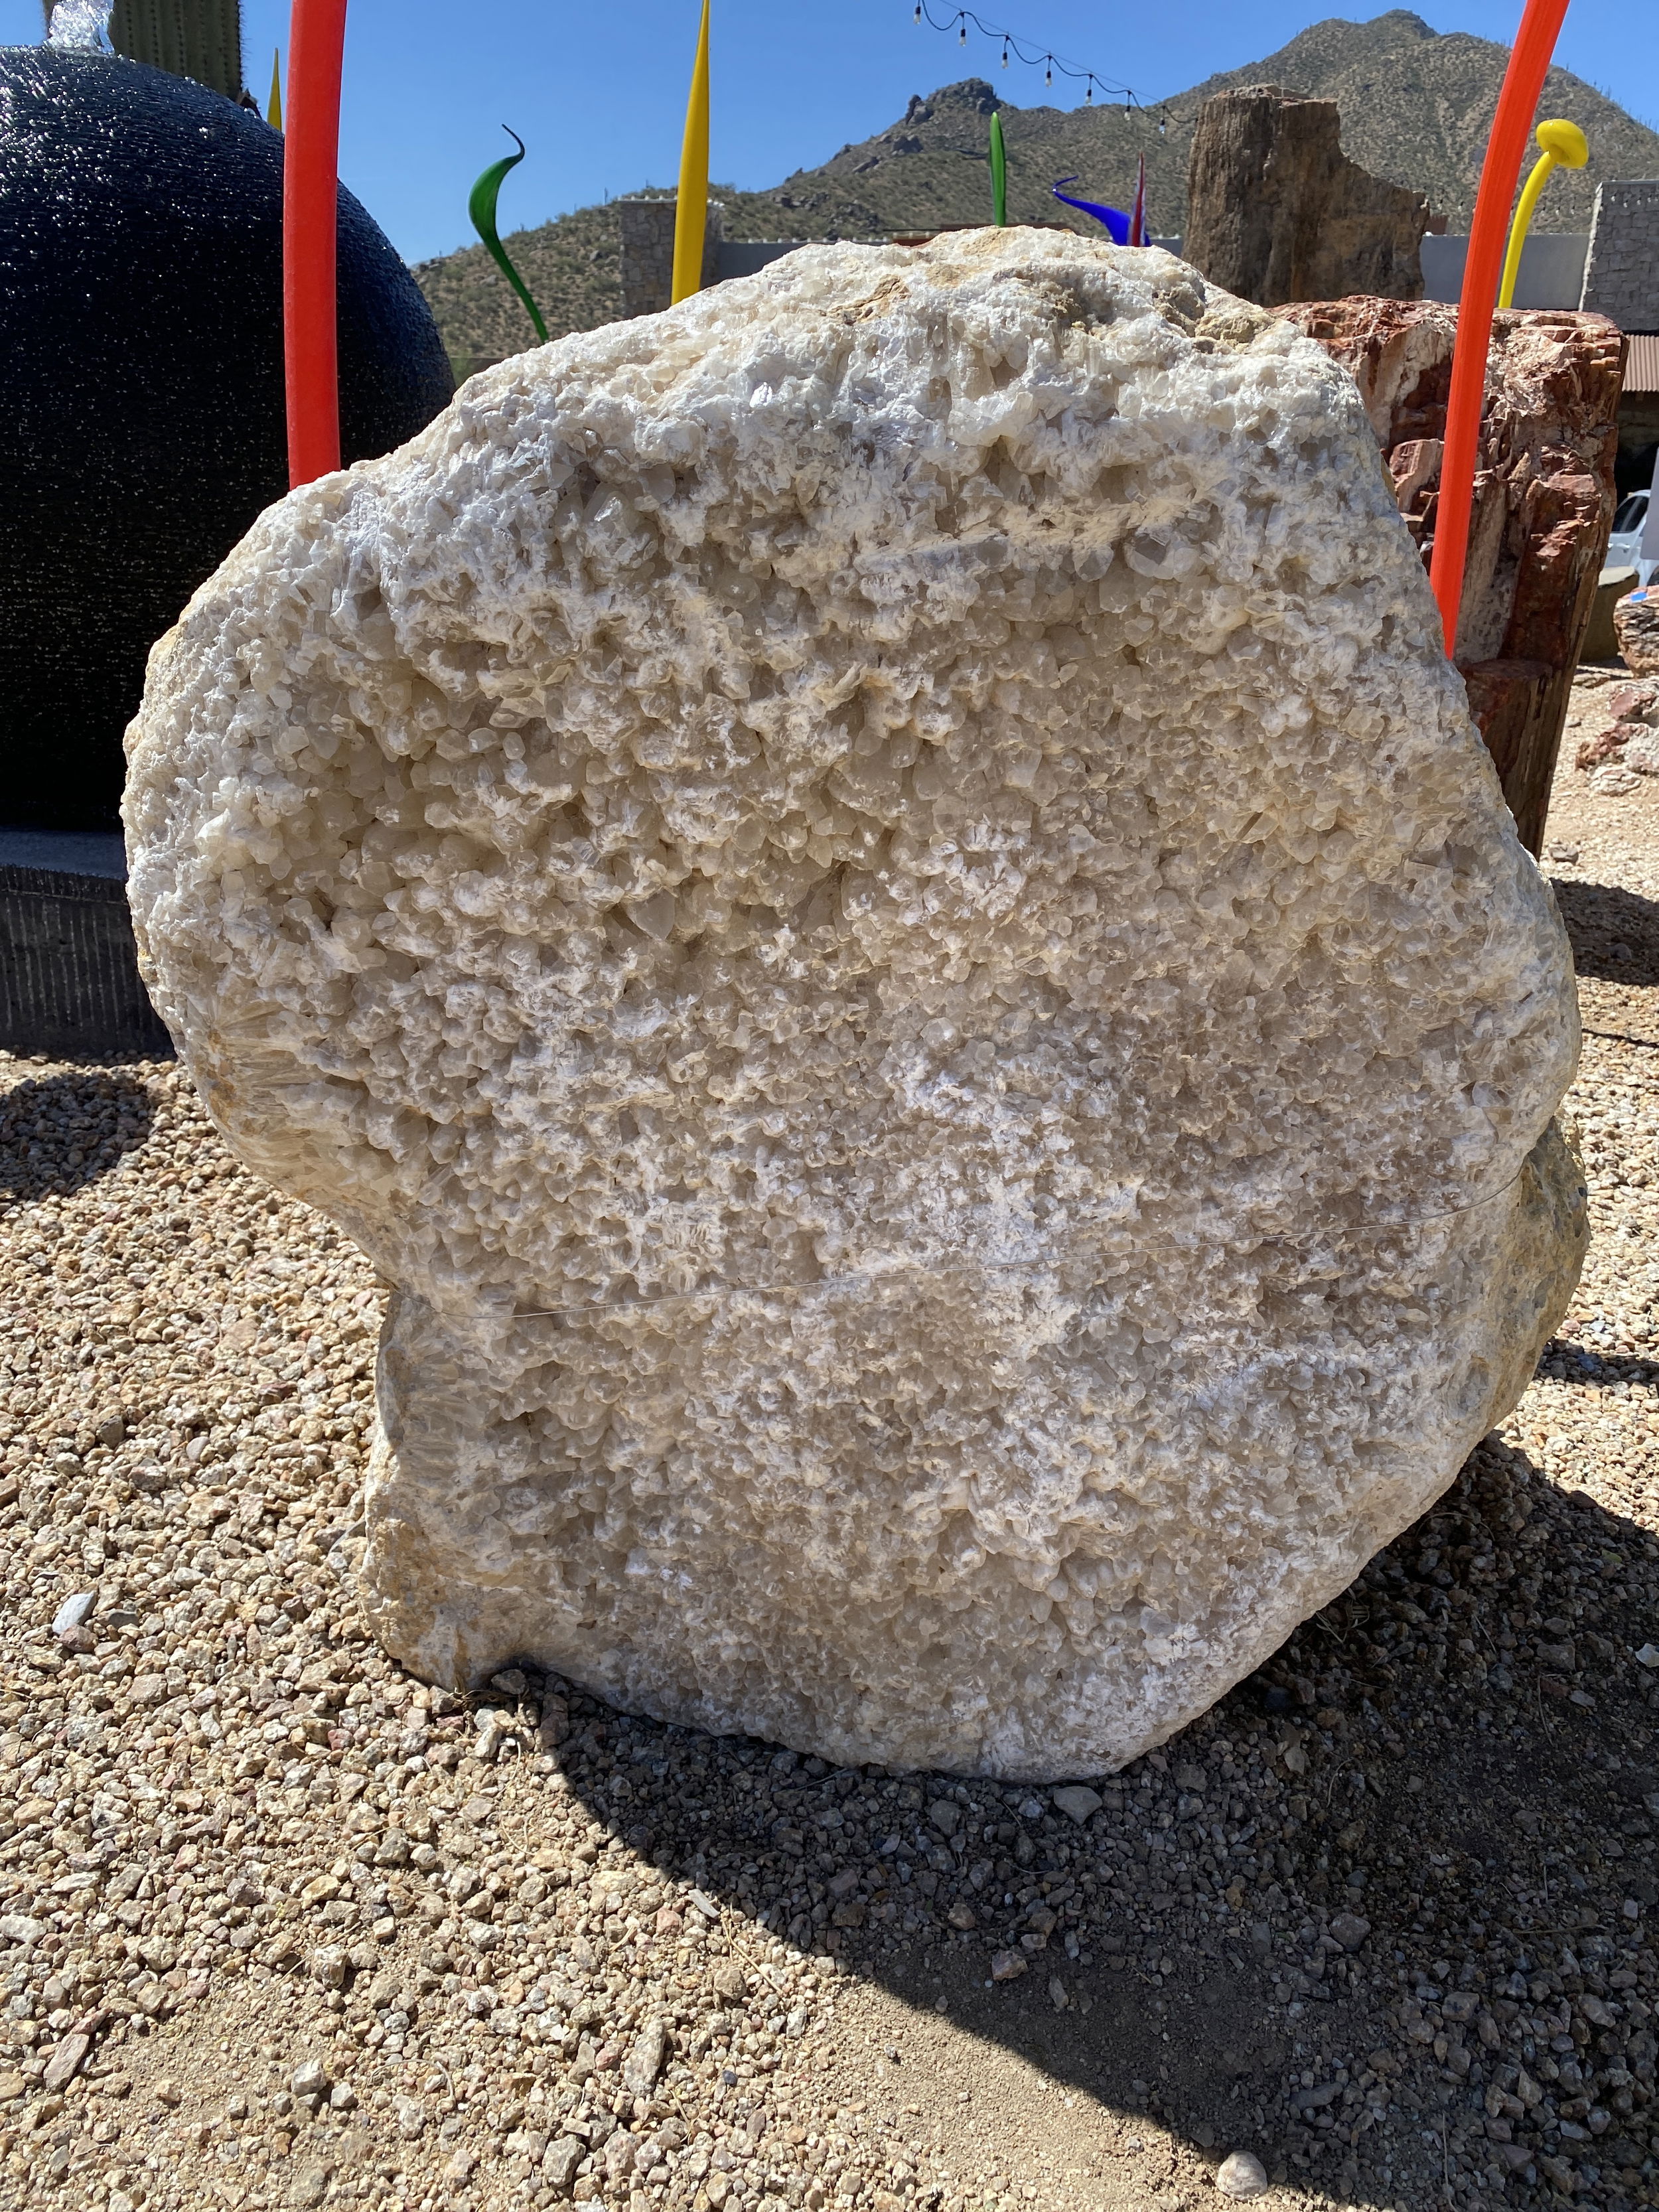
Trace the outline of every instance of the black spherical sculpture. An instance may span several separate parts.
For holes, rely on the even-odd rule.
[[[65,830],[114,827],[123,780],[122,732],[140,701],[147,651],[264,508],[288,489],[282,319],[282,137],[256,116],[204,87],[116,57],[30,46],[0,49],[0,823]],[[338,220],[338,328],[343,451],[345,462],[381,454],[410,438],[447,403],[453,385],[437,328],[411,276],[361,204],[342,189]]]

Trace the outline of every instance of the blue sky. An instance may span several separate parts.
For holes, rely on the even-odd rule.
[[[509,122],[528,143],[529,156],[502,191],[501,228],[520,228],[607,195],[673,180],[699,0],[350,0],[342,131],[342,175],[410,260],[471,241],[465,201],[476,173],[507,148],[499,125]],[[990,76],[1016,105],[1073,104],[1060,79],[1048,93],[1040,71],[998,68],[998,50],[970,33],[968,46],[913,23],[912,0],[714,0],[713,170],[719,181],[762,187],[889,125],[911,94],[973,73]],[[1197,7],[1109,9],[1074,0],[1007,0],[980,9],[982,16],[1128,84],[1147,102],[1268,53],[1334,8],[1237,0]],[[1572,0],[1558,58],[1649,122],[1659,122],[1659,22],[1645,0]],[[287,0],[244,0],[244,52],[252,88],[264,98],[274,44],[287,45]],[[1431,5],[1418,9],[1436,27],[1508,41],[1522,1]],[[42,24],[39,0],[0,0],[0,43],[37,42]]]

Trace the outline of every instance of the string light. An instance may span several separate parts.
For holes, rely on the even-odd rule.
[[[1027,46],[1018,35],[986,21],[971,9],[957,9],[936,17],[931,0],[915,0],[912,20],[939,31],[957,30],[959,47],[967,46],[969,27],[986,38],[1001,43],[1000,64],[1006,70],[1012,57],[1026,66],[1043,66],[1045,86],[1053,87],[1056,69],[1064,76],[1085,83],[1085,103],[1092,106],[1095,88],[1098,86],[1104,98],[1122,97],[1124,120],[1128,121],[1136,108],[1146,112],[1131,88],[1100,77],[1097,72],[1046,50]],[[1156,118],[1160,138],[1167,136],[1167,115],[1161,109]]]
[[[941,32],[957,28],[959,46],[966,46],[969,27],[986,38],[1000,43],[1002,68],[1008,68],[1012,56],[1027,66],[1043,65],[1045,85],[1053,86],[1056,69],[1063,75],[1085,83],[1085,100],[1092,106],[1093,89],[1097,83],[1103,93],[1121,94],[1131,105],[1139,105],[1129,88],[1100,78],[1097,73],[1046,50],[1030,46],[1016,33],[989,22],[971,9],[957,9],[936,16],[931,0],[916,0],[912,20]]]

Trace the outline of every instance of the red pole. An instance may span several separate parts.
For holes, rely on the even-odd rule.
[[[288,444],[291,486],[301,486],[340,467],[337,343],[336,240],[337,237],[338,128],[346,0],[292,0],[284,155],[283,283]]]
[[[1454,656],[1471,521],[1480,428],[1492,320],[1513,201],[1521,166],[1569,0],[1528,0],[1506,71],[1485,155],[1462,287],[1431,567],[1431,584],[1441,611],[1448,656]]]

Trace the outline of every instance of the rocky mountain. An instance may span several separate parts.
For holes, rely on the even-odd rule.
[[[1374,173],[1424,191],[1453,230],[1468,227],[1480,159],[1507,58],[1502,46],[1462,33],[1438,34],[1418,15],[1395,9],[1368,21],[1322,21],[1264,59],[1214,76],[1153,109],[1016,107],[994,85],[975,77],[910,100],[906,113],[885,131],[760,193],[719,189],[730,238],[866,238],[988,220],[988,115],[1000,106],[1008,148],[1010,220],[1097,227],[1051,198],[1053,182],[1075,173],[1079,196],[1127,206],[1139,154],[1146,156],[1149,226],[1156,235],[1179,235],[1184,228],[1188,159],[1197,110],[1215,91],[1268,82],[1337,100],[1346,153]],[[615,207],[592,206],[514,235],[508,245],[554,332],[596,326],[621,312]],[[1553,175],[1539,219],[1546,230],[1587,228],[1598,180],[1659,175],[1659,136],[1585,81],[1558,68],[1549,76],[1541,112],[1567,116],[1584,129],[1592,154],[1587,168]],[[530,342],[526,317],[481,246],[418,264],[416,272],[457,360],[495,359]]]
[[[1330,19],[1316,25],[1260,64],[1212,77],[1170,105],[1181,110],[1188,137],[1198,106],[1214,92],[1255,82],[1274,82],[1334,100],[1341,111],[1344,151],[1371,172],[1425,193],[1452,230],[1465,230],[1472,216],[1480,167],[1509,52],[1503,46],[1463,33],[1436,34],[1419,15],[1395,9],[1364,24]],[[1556,171],[1537,218],[1540,228],[1559,231],[1588,229],[1597,183],[1605,179],[1659,177],[1659,132],[1638,122],[1607,94],[1564,69],[1553,68],[1547,78],[1540,115],[1563,115],[1580,125],[1589,142],[1591,160],[1582,172]],[[1651,91],[1650,70],[1640,79],[1644,95]]]

